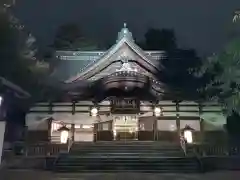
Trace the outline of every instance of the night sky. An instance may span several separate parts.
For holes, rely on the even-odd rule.
[[[232,13],[238,6],[240,9],[240,0],[151,0],[65,0],[17,0],[15,12],[17,16],[21,21],[35,36],[41,46],[45,46],[46,44],[50,44],[54,36],[56,28],[60,25],[67,22],[77,22],[82,28],[84,33],[96,40],[105,43],[114,42],[118,32],[126,21],[134,36],[139,39],[143,37],[143,33],[150,27],[163,28],[174,28],[178,39],[178,43],[183,47],[196,48],[201,55],[205,55],[220,50],[229,39],[234,29],[240,29],[240,23],[237,26],[232,24]]]

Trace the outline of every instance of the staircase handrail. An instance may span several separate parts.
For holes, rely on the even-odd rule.
[[[67,146],[68,149],[67,150],[68,154],[73,144],[73,142],[71,138],[68,139],[68,145],[67,143],[68,147]]]
[[[184,136],[180,135],[180,144],[183,151],[186,157],[187,153],[187,150],[186,147],[187,149],[186,144],[186,138],[185,140]]]

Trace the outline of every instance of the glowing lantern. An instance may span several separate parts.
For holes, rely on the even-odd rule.
[[[191,144],[192,142],[193,144],[193,133],[194,129],[187,125],[186,125],[184,129],[183,130],[183,135],[187,143]]]
[[[98,114],[98,109],[96,107],[92,107],[94,108],[91,108],[90,112],[91,116],[96,117]]]
[[[1,106],[3,101],[3,97],[1,95],[0,97],[0,106]]]
[[[154,114],[157,118],[158,117],[160,116],[162,111],[160,107],[155,107],[154,110]]]
[[[66,126],[63,126],[57,130],[60,132],[60,141],[62,144],[66,144],[68,141],[69,134],[69,130]]]

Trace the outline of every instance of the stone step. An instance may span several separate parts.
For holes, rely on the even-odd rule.
[[[108,152],[102,151],[104,152],[91,152],[85,153],[82,155],[95,156],[113,156],[117,155],[124,156],[136,156],[147,155],[151,154],[151,156],[155,156],[172,155],[176,155],[176,154],[180,155],[184,155],[183,153],[179,152]],[[71,153],[71,155],[76,155],[72,153]],[[79,155],[81,155],[80,153]]]
[[[87,160],[81,161],[71,161],[73,162],[64,161],[58,162],[57,166],[67,166],[65,167],[74,166],[95,166],[93,167],[97,166],[99,167],[103,165],[106,166],[110,165],[111,166],[119,166],[117,165],[124,166],[130,166],[141,165],[148,166],[146,165],[153,166],[158,166],[162,165],[166,167],[169,166],[185,166],[194,165],[194,163],[190,161],[164,161],[166,162],[158,161],[138,161],[136,160],[134,161],[129,158],[129,160],[105,160],[99,161],[96,159],[94,159],[86,161]]]
[[[55,170],[59,172],[75,172],[102,171],[106,172],[110,171],[114,172],[115,171],[119,172],[123,171],[160,172],[197,172],[199,169],[199,164],[197,160],[193,158],[185,157],[183,152],[179,145],[173,144],[165,144],[149,142],[147,143],[138,142],[130,143],[126,144],[121,142],[108,142],[106,143],[89,143],[73,144],[69,154],[65,154],[60,156],[57,160],[55,166]]]
[[[182,149],[180,147],[168,148],[152,148],[141,146],[136,147],[138,146],[125,147],[127,146],[116,147],[112,146],[106,147],[77,147],[72,146],[71,149],[71,151],[92,150],[121,150],[136,151],[134,150],[143,151],[147,151],[145,150],[152,151],[178,151]]]
[[[168,156],[175,157],[184,157],[184,154],[182,153],[167,153],[169,154],[163,153],[150,153],[152,154],[146,153],[87,153],[85,154],[79,154],[77,155],[73,154],[70,155],[74,156],[79,156],[83,158],[86,157],[92,157],[96,158],[97,156],[97,158],[106,157],[139,157],[137,158],[142,157],[164,157]]]
[[[96,157],[98,158],[91,156],[71,156],[59,157],[58,162],[84,162],[92,160],[107,162],[114,161],[131,161],[129,160],[136,162],[134,161],[141,162],[166,162],[164,161],[173,162],[190,162],[194,159],[191,157],[157,157],[149,155],[148,157],[130,156],[121,156],[118,158],[115,157],[117,156],[106,156]]]
[[[142,142],[123,142],[121,143],[113,141],[109,141],[111,142],[91,142],[75,143],[74,142],[73,147],[105,147],[109,147],[107,146],[114,147],[125,146],[130,147],[135,146],[140,147],[138,146],[151,147],[158,147],[162,148],[175,147],[179,147],[180,145],[176,143],[166,143],[150,142],[146,143]]]
[[[173,150],[174,149],[168,150],[157,150],[141,149],[82,149],[80,150],[72,149],[71,148],[70,153],[85,152],[90,152],[88,153],[93,152],[119,152],[119,153],[124,152],[128,152],[132,153],[137,152],[144,152],[142,153],[147,152],[151,153],[158,152],[179,152],[183,151],[181,149],[177,149]]]
[[[177,150],[181,149],[180,147],[172,148],[152,148],[140,146],[138,147],[134,146],[130,147],[79,147],[77,148],[73,146],[72,145],[71,150],[92,150],[97,149],[102,150],[100,149],[105,150],[119,149],[126,150],[146,150],[144,149],[151,150]]]
[[[168,172],[198,172],[199,170],[199,165],[196,159],[191,158],[148,158],[142,159],[136,158],[132,158],[128,157],[130,158],[110,158],[106,159],[106,158],[99,159],[99,158],[90,160],[89,158],[84,159],[80,159],[82,160],[76,158],[75,161],[72,161],[74,158],[72,160],[68,159],[69,161],[63,159],[57,162],[55,169],[56,171],[61,172],[70,172],[93,171],[97,170],[106,171],[145,171]]]
[[[97,147],[104,146],[102,147],[107,146],[112,146],[116,147],[117,145],[117,147],[122,146],[143,146],[147,147],[145,146],[150,147],[163,147],[161,148],[170,147],[175,147],[180,145],[178,144],[171,144],[167,145],[157,144],[152,143],[151,145],[151,143],[147,144],[143,144],[129,143],[116,144],[112,143],[97,143],[81,144],[77,144],[75,143],[72,145],[77,147],[92,146]]]
[[[109,155],[114,154],[121,154],[119,155],[128,154],[133,154],[131,155],[137,154],[141,155],[142,153],[142,155],[149,154],[157,154],[161,155],[170,156],[175,154],[176,155],[184,155],[183,151],[164,151],[166,152],[162,151],[76,151],[74,152],[70,152],[71,155],[82,155],[93,154],[93,155],[97,154],[102,155],[100,154],[104,155],[109,154]]]

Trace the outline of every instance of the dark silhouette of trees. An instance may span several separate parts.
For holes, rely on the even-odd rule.
[[[201,59],[197,55],[196,51],[193,49],[182,49],[178,48],[177,41],[174,31],[171,29],[158,29],[150,28],[146,33],[144,42],[139,43],[140,47],[146,50],[162,50],[167,52],[167,58],[161,60],[161,65],[164,67],[162,71],[159,75],[159,79],[164,82],[174,90],[180,93],[182,98],[192,98],[200,95],[197,89],[203,85],[205,81],[204,78],[199,78],[194,76],[191,70],[197,68],[201,65]]]
[[[145,41],[144,46],[143,48],[147,50],[160,50],[171,51],[177,48],[176,39],[174,31],[170,29],[158,29],[150,28],[145,34]]]
[[[48,88],[46,87],[45,82],[48,78],[50,74],[49,68],[49,64],[44,61],[36,55],[38,51],[36,40],[32,34],[24,28],[24,27],[19,21],[11,12],[9,8],[3,8],[3,11],[0,12],[0,54],[1,58],[0,65],[0,76],[1,76],[18,85],[31,94],[31,100],[36,101],[45,97],[45,92]]]
[[[67,23],[69,24],[64,24],[62,25],[57,29],[53,44],[50,46],[54,48],[54,50],[94,50],[98,49],[98,44],[92,40],[88,38],[85,37],[81,31],[80,27],[75,23]]]

